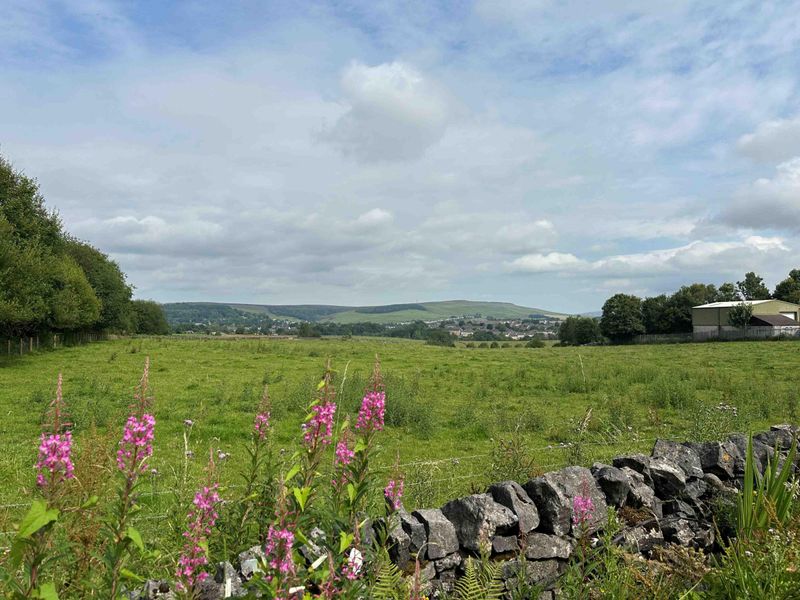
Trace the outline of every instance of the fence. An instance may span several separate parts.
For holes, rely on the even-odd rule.
[[[666,344],[700,342],[711,340],[760,340],[781,338],[800,339],[800,327],[794,326],[780,326],[770,327],[754,326],[743,329],[733,328],[716,329],[705,331],[696,331],[692,333],[657,334],[648,334],[635,336],[632,341],[636,344]]]
[[[67,332],[65,333],[43,333],[38,335],[15,338],[0,338],[0,354],[20,356],[44,349],[56,349],[61,347],[78,345],[110,339],[106,332]]]

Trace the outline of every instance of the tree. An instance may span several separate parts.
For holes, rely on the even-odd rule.
[[[788,277],[776,285],[774,296],[777,299],[798,304],[800,304],[800,269],[793,269],[790,272]]]
[[[744,279],[745,280],[737,282],[737,287],[744,300],[762,300],[771,298],[769,290],[764,283],[763,279],[754,272],[747,272]]]
[[[687,286],[683,286],[669,298],[665,315],[669,325],[669,333],[689,332],[693,331],[692,322],[692,307],[714,302],[718,293],[716,287],[712,284],[693,283]]]
[[[298,330],[298,336],[305,338],[317,338],[321,337],[321,333],[319,329],[307,322],[300,323]]]
[[[662,294],[661,295],[647,298],[643,300],[642,305],[643,322],[647,334],[661,334],[670,333],[671,329],[671,323],[668,311],[669,307],[669,300],[666,295]]]
[[[561,322],[558,332],[558,337],[562,345],[574,344],[576,335],[575,334],[576,321],[577,317],[571,316]]]
[[[131,303],[132,312],[134,316],[135,328],[136,333],[156,335],[165,335],[170,332],[170,328],[161,305],[153,301],[145,300],[133,300]]]
[[[434,345],[452,347],[454,346],[454,337],[447,331],[443,329],[429,329],[426,343],[430,345]]]
[[[575,326],[575,343],[578,345],[583,345],[597,342],[602,339],[599,323],[596,319],[589,317],[578,317],[578,320]]]
[[[716,297],[715,296],[715,301],[719,302],[730,301],[735,301],[740,299],[736,286],[733,283],[727,282],[719,286]]]
[[[753,314],[753,308],[751,303],[743,301],[731,308],[728,314],[728,321],[730,325],[742,329],[747,327]]]
[[[642,314],[642,300],[636,296],[623,294],[616,294],[607,300],[603,306],[600,327],[602,333],[611,340],[615,342],[630,341],[634,336],[645,333]]]
[[[100,317],[101,303],[97,298],[82,269],[71,257],[64,255],[50,262],[50,277],[52,282],[48,296],[49,302],[49,312],[46,324],[50,329],[61,330],[76,330],[87,329],[93,326]]]

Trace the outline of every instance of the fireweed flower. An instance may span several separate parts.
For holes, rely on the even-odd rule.
[[[152,455],[153,449],[152,443],[154,438],[155,419],[151,414],[145,413],[140,418],[135,415],[129,416],[124,429],[122,439],[119,443],[120,447],[117,453],[117,465],[120,471],[128,474],[144,468],[143,461]]]
[[[327,402],[323,404],[317,404],[312,407],[312,414],[308,422],[302,425],[304,443],[311,449],[317,448],[319,445],[326,446],[331,443],[334,416],[336,409],[336,404],[333,402]]]
[[[74,477],[74,466],[71,459],[72,433],[68,431],[63,434],[41,434],[38,458],[36,465],[37,475],[37,485],[42,488],[54,486],[64,481]]]
[[[356,424],[356,429],[364,433],[368,433],[374,431],[381,431],[384,426],[385,402],[385,393],[382,391],[369,391],[363,397]]]
[[[342,440],[337,443],[335,451],[336,464],[340,466],[346,466],[350,464],[355,456],[355,452],[350,448],[346,440]]]
[[[207,579],[208,574],[201,569],[209,562],[204,547],[207,538],[215,524],[218,517],[217,506],[221,501],[218,491],[218,484],[215,483],[204,487],[196,493],[193,502],[193,507],[188,516],[189,524],[183,535],[185,539],[183,551],[179,559],[176,573],[181,590],[190,590]]]
[[[588,496],[576,495],[573,499],[573,508],[572,521],[574,526],[580,526],[591,520],[594,509],[594,505],[592,499]]]
[[[402,499],[404,487],[404,481],[401,479],[396,480],[392,479],[388,483],[384,490],[384,495],[388,505],[393,510],[399,510],[402,506]]]
[[[254,433],[259,440],[264,440],[268,433],[270,425],[270,411],[257,413],[254,422]]]
[[[353,548],[349,552],[343,570],[344,576],[349,580],[354,580],[358,578],[361,572],[363,565],[363,557],[359,549]]]
[[[280,575],[293,575],[295,572],[295,566],[292,555],[292,550],[294,542],[294,534],[289,530],[285,528],[276,528],[270,525],[267,535],[265,547],[265,552],[269,566]]]

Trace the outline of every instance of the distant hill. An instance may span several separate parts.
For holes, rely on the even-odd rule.
[[[234,322],[245,316],[267,316],[274,319],[285,319],[318,322],[355,323],[360,322],[394,323],[418,320],[429,321],[451,318],[480,316],[484,318],[505,319],[516,319],[541,317],[564,318],[568,315],[538,308],[525,307],[503,302],[480,302],[461,300],[354,307],[330,305],[267,305],[224,303],[168,303],[163,305],[168,320],[171,324],[213,321],[218,322]]]

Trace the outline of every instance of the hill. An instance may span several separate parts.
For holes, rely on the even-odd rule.
[[[395,323],[419,320],[430,321],[452,318],[480,316],[484,318],[503,319],[517,319],[537,317],[566,318],[566,314],[501,302],[480,302],[461,300],[354,307],[330,305],[268,305],[225,303],[168,303],[163,305],[170,324],[211,321],[222,322],[234,322],[243,318],[247,320],[260,317],[318,322],[353,323],[361,322],[384,323]]]

